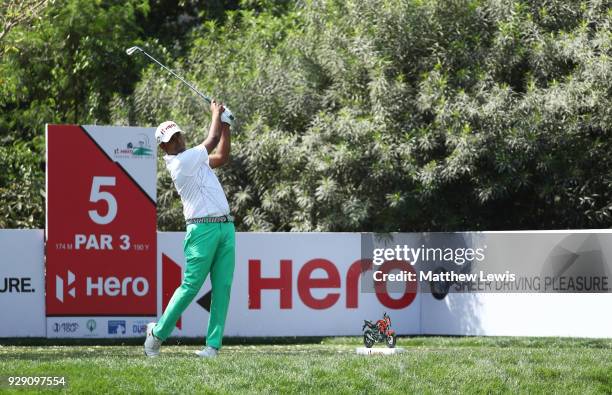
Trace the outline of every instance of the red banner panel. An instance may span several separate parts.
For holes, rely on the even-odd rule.
[[[64,125],[47,125],[47,216],[46,239],[46,316],[60,316],[133,315],[156,316],[156,255],[155,146],[151,147],[149,141],[153,141],[153,130],[142,128],[131,128]]]

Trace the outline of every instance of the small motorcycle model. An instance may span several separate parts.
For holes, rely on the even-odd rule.
[[[391,327],[391,319],[385,312],[383,315],[383,319],[379,320],[375,323],[364,319],[364,324],[362,328],[363,334],[364,344],[366,348],[370,348],[377,342],[382,342],[384,341],[389,348],[394,348],[396,343],[396,336],[395,332]]]

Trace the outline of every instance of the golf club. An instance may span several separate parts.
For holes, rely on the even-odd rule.
[[[210,105],[212,99],[202,93],[190,83],[170,69],[157,60],[141,48],[137,46],[134,46],[127,49],[126,50],[127,55],[130,56],[136,52],[141,52],[150,59],[157,64],[177,78],[186,85],[206,102]],[[225,110],[221,115],[221,121],[226,123],[233,127],[234,125],[235,118],[231,111],[226,107],[224,106]]]

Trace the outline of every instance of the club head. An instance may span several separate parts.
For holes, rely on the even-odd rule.
[[[137,46],[134,46],[127,49],[126,50],[127,55],[131,55],[135,52],[138,51],[142,51],[142,49],[141,48]]]

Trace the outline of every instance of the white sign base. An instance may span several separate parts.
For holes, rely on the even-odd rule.
[[[157,317],[139,317],[125,316],[103,317],[99,316],[85,317],[47,317],[47,338],[140,338],[144,339],[146,335],[146,325],[150,322],[155,322]]]

